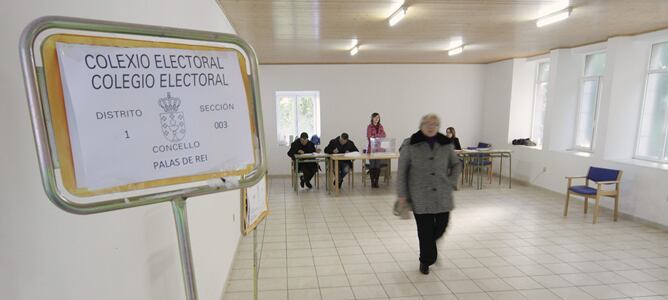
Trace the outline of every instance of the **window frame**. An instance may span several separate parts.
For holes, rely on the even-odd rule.
[[[535,114],[537,95],[539,91],[538,87],[540,83],[543,83],[543,81],[539,81],[540,77],[540,66],[545,63],[548,63],[550,68],[548,71],[548,80],[544,82],[549,86],[550,77],[549,74],[551,70],[551,62],[548,58],[543,60],[535,61],[536,65],[534,73],[533,94],[532,105],[531,120],[529,136],[532,140],[534,136]],[[539,144],[535,140],[537,146],[542,148],[544,137]],[[544,134],[545,116],[543,116],[543,136]],[[545,103],[547,106],[547,94],[546,96]]]
[[[289,146],[292,141],[288,141],[285,143],[279,138],[280,122],[279,115],[280,117],[280,107],[279,102],[282,97],[294,97],[295,117],[295,127],[299,132],[299,118],[297,101],[299,97],[304,96],[313,96],[314,100],[314,116],[315,128],[316,132],[312,133],[309,133],[311,136],[315,134],[321,136],[320,96],[320,91],[314,90],[309,91],[276,91],[275,94],[276,120],[276,132],[277,142],[278,146]],[[300,133],[296,132],[294,137],[298,137]]]
[[[607,59],[607,51],[598,51],[596,52],[587,53],[583,56],[584,64],[582,71],[582,76],[580,79],[578,91],[578,97],[576,105],[576,120],[574,130],[573,132],[572,151],[586,152],[593,153],[596,140],[596,135],[598,127],[597,125],[599,117],[601,97],[601,80],[604,75],[594,76],[586,76],[587,62],[587,57],[598,54],[606,54],[606,61]],[[577,145],[577,136],[581,113],[582,94],[585,82],[593,80],[596,81],[597,90],[595,102],[596,100],[593,122],[593,128],[591,134],[591,147],[581,147]]]
[[[668,43],[668,39],[662,41],[653,41],[650,46],[646,69],[645,79],[642,103],[639,116],[637,119],[636,135],[634,149],[632,158],[638,160],[648,161],[663,164],[668,164],[668,160],[660,158],[658,159],[646,156],[638,155],[638,151],[642,126],[643,116],[645,112],[646,106],[649,82],[650,76],[653,74],[668,74],[668,68],[657,70],[651,70],[652,58],[652,51],[655,45],[666,43]],[[664,141],[662,155],[664,157],[668,156],[668,136],[668,126],[664,126],[663,134],[664,136]]]

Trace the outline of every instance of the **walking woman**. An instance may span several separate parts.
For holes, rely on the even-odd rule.
[[[439,132],[440,120],[436,114],[429,114],[422,117],[420,124],[420,130],[404,141],[400,149],[400,156],[397,182],[398,186],[398,203],[411,202],[414,213],[419,241],[420,255],[420,273],[428,274],[430,265],[434,264],[437,258],[437,241],[444,233],[448,224],[450,211],[454,209],[453,190],[461,170],[461,162],[455,153],[450,139]]]
[[[367,152],[371,153],[374,152],[382,151],[379,144],[372,145],[371,140],[373,138],[385,138],[386,136],[383,126],[380,121],[380,117],[379,113],[375,112],[371,116],[370,123],[367,127],[367,131],[368,147]],[[385,164],[387,164],[386,160],[370,160],[369,167],[369,172],[371,183],[372,188],[378,188],[379,186],[380,168]]]

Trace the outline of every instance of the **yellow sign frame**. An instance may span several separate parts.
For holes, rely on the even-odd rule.
[[[242,222],[241,231],[243,235],[247,235],[252,232],[259,224],[271,214],[271,212],[269,209],[269,182],[268,177],[265,173],[264,177],[265,183],[265,189],[266,193],[264,198],[266,210],[261,213],[255,220],[247,220],[248,212],[248,205],[247,190],[254,187],[249,187],[241,189],[241,213],[243,217]]]
[[[162,48],[190,50],[231,51],[235,52],[239,60],[246,95],[249,108],[249,120],[253,120],[254,106],[250,91],[250,83],[248,79],[245,58],[238,50],[229,48],[150,41],[134,40],[130,39],[66,34],[55,34],[46,38],[42,44],[41,52],[44,66],[44,72],[47,90],[47,98],[50,111],[58,158],[60,163],[62,180],[65,187],[72,194],[78,196],[91,196],[179,184],[231,176],[239,176],[247,174],[254,168],[250,164],[243,169],[231,171],[169,178],[135,183],[97,190],[91,190],[77,187],[66,110],[58,57],[56,51],[56,43],[62,43],[86,45],[131,48]],[[250,122],[251,133],[255,135],[257,129],[254,123]]]

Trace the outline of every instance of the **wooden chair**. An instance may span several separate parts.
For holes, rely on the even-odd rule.
[[[320,164],[318,163],[317,162],[318,166],[315,173],[313,177],[315,179],[316,189],[319,189],[320,177],[320,173],[321,169],[320,168]]]
[[[595,198],[595,203],[593,220],[593,224],[596,224],[598,219],[599,213],[600,199],[603,197],[610,197],[615,199],[613,216],[613,220],[617,221],[618,217],[618,213],[620,189],[620,183],[623,171],[617,170],[594,167],[590,167],[587,176],[565,177],[568,181],[568,185],[564,211],[564,216],[567,216],[569,203],[571,194],[578,196],[584,197],[584,213],[587,214],[588,210],[588,198]],[[585,179],[585,185],[572,186],[573,179]],[[615,184],[615,189],[604,189],[604,186],[610,185]],[[596,188],[590,187],[588,183],[592,181],[596,184]]]
[[[298,185],[299,179],[301,172],[296,172],[295,169],[295,161],[291,159],[290,161],[291,163],[290,164],[291,176],[293,189],[296,191],[298,191],[299,187]]]
[[[302,175],[303,177],[303,172],[299,171],[296,175],[294,174],[295,170],[295,161],[291,159],[291,174],[293,187],[298,190],[299,188],[299,182]],[[313,178],[315,181],[316,189],[319,189],[320,177],[320,167],[319,163],[315,163],[319,165],[318,166],[314,175]]]
[[[473,182],[474,170],[479,169],[485,168],[485,169],[490,184],[492,182],[493,170],[493,162],[491,157],[487,154],[481,153],[483,154],[474,154],[472,158],[469,159],[466,166],[464,166],[464,177],[468,177],[469,182],[472,184]],[[493,146],[488,143],[479,142],[477,147],[470,147],[469,149],[487,148],[491,148]],[[464,182],[464,178],[462,178],[462,183]]]
[[[348,186],[351,190],[354,186],[354,178],[355,174],[354,169],[354,160],[352,160],[352,165],[344,180],[347,180]],[[339,174],[334,174],[335,169],[333,165],[330,165],[329,169],[329,173],[332,179],[335,175],[337,179]],[[333,186],[333,180],[329,180],[331,181],[327,183],[334,191],[337,188]],[[333,162],[336,163],[340,163],[337,161]],[[363,176],[365,174],[363,172],[362,174]]]
[[[351,160],[352,164],[351,163],[350,169],[346,177],[347,177],[348,185],[351,190],[354,186],[354,176],[355,172],[354,171],[354,160]]]
[[[490,184],[492,183],[493,169],[493,160],[488,154],[483,156],[482,166],[486,168],[487,176],[488,174],[488,179]],[[479,148],[492,148],[492,144],[481,142],[479,142],[478,147]]]
[[[386,165],[381,166],[381,172],[383,175],[384,183],[389,184],[390,180],[391,172],[391,160],[387,160],[387,161]],[[362,160],[362,177],[363,185],[365,188],[367,184],[366,181],[366,177],[371,175],[367,173],[369,169],[367,160]]]

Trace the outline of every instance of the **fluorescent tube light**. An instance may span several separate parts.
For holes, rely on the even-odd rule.
[[[570,7],[554,13],[540,18],[536,21],[536,25],[537,27],[541,27],[549,25],[566,19],[570,16],[571,12],[572,11]]]
[[[448,49],[452,49],[460,47],[463,45],[463,40],[461,36],[457,36],[457,37],[452,38],[448,47]]]
[[[394,13],[392,15],[389,20],[389,24],[390,26],[394,26],[395,25],[405,17],[407,10],[407,8],[402,6]]]
[[[448,51],[448,55],[451,56],[457,55],[463,52],[463,50],[464,46],[459,46],[461,47],[454,48]]]
[[[359,48],[360,47],[357,46],[353,47],[350,51],[350,55],[352,56],[356,55],[359,51]]]

